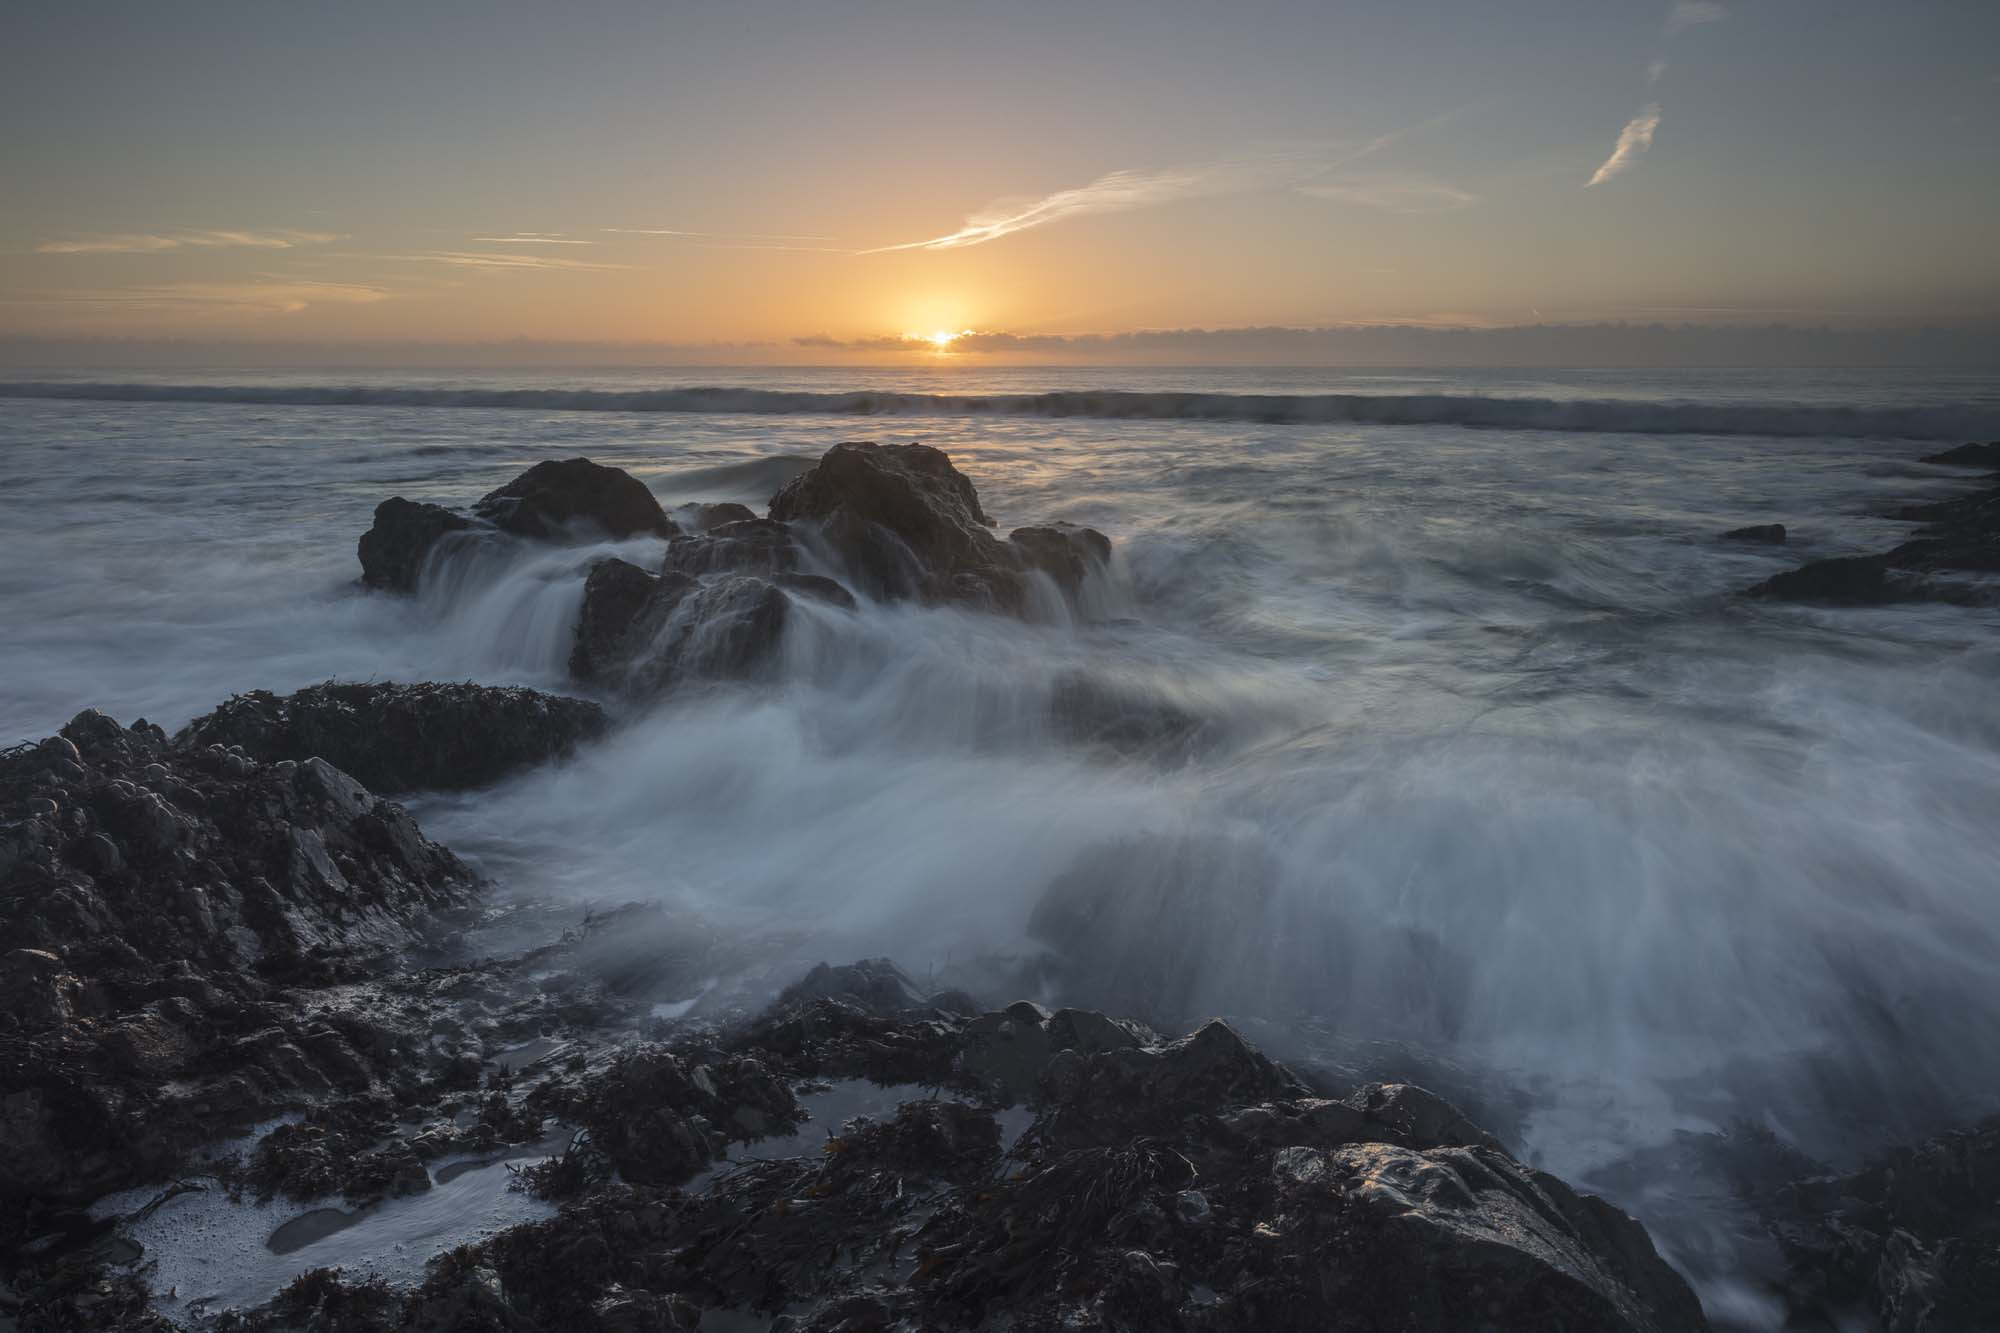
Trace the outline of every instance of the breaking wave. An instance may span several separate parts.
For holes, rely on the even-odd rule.
[[[1431,425],[1489,429],[1615,433],[1877,438],[1943,440],[2000,434],[2000,408],[1984,404],[1864,407],[1775,403],[1713,403],[1452,395],[1266,394],[1129,391],[1068,391],[1024,394],[948,395],[880,391],[816,392],[730,387],[696,387],[633,391],[556,388],[518,389],[351,386],[250,386],[134,383],[0,382],[0,397],[135,402],[649,413],[870,416],[976,416],[1314,424]]]

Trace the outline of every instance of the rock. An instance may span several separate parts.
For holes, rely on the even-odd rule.
[[[752,676],[770,665],[779,650],[791,610],[788,592],[776,583],[749,575],[726,575],[703,582],[673,571],[656,579],[624,561],[607,560],[592,568],[569,663],[576,678],[641,695],[655,693],[686,680],[733,680]]]
[[[1923,457],[1920,461],[1931,464],[1977,467],[2000,469],[2000,441],[1981,443],[1969,443],[1935,454]]]
[[[1065,523],[1015,529],[1008,540],[1018,548],[1027,567],[1046,573],[1067,593],[1074,595],[1089,574],[1107,565],[1112,557],[1110,540],[1094,530]]]
[[[1797,1326],[1874,1327],[1896,1330],[1971,1330],[1989,1327],[2000,1302],[2000,1116],[1912,1147],[1895,1150],[1849,1174],[1809,1176],[1786,1185],[1769,1204],[1770,1223],[1789,1268],[1784,1291]]]
[[[186,751],[216,743],[241,749],[246,758],[267,763],[321,757],[374,791],[453,790],[485,786],[518,770],[566,756],[581,743],[602,735],[609,722],[599,704],[525,689],[459,684],[326,683],[282,696],[259,690],[236,696],[177,733],[173,744]]]
[[[644,483],[622,470],[579,457],[539,462],[514,480],[482,497],[473,507],[474,514],[489,521],[503,531],[530,538],[563,539],[580,524],[617,538],[645,535],[672,536],[676,529]]]
[[[676,527],[685,533],[702,533],[729,524],[757,520],[754,511],[739,502],[685,504],[678,507],[669,515]]]
[[[1937,601],[1986,606],[2000,595],[1991,582],[1937,577],[1943,575],[2000,573],[2000,487],[1988,487],[1957,499],[1902,508],[1890,517],[1925,524],[1916,537],[1882,554],[1821,560],[1781,574],[1745,590],[1749,597],[1855,605],[1870,605],[1908,601]],[[1956,461],[1978,456],[1954,450],[1931,461]]]
[[[1065,591],[1073,595],[1088,569],[1109,558],[1109,540],[1091,530],[1061,526],[1018,529],[1012,542],[998,539],[972,485],[940,450],[919,444],[891,445],[858,442],[837,445],[810,471],[789,482],[771,501],[770,518],[786,523],[808,525],[831,559],[864,593],[875,598],[965,603],[1019,615],[1029,606],[1029,571],[1047,573]]]
[[[693,577],[719,573],[745,573],[769,576],[797,570],[805,558],[804,550],[790,526],[774,520],[753,517],[716,526],[697,535],[676,537],[670,542],[661,573],[678,573]]]
[[[1721,535],[1724,540],[1776,545],[1785,544],[1787,540],[1787,531],[1783,524],[1770,524],[1746,526],[1728,530]]]
[[[438,540],[447,534],[476,527],[472,520],[436,504],[412,502],[401,497],[392,497],[376,507],[372,527],[359,538],[358,551],[364,585],[379,589],[408,592],[416,590],[426,557]]]
[[[178,749],[150,724],[126,728],[91,710],[65,726],[62,746],[0,754],[0,827],[46,797],[49,753],[74,754],[84,776],[64,780],[63,825],[36,839],[10,841],[9,895],[0,899],[0,936],[16,945],[0,967],[11,1047],[0,1098],[0,1198],[75,1204],[164,1168],[189,1146],[231,1127],[213,1106],[266,1107],[284,1093],[321,1091],[384,1071],[359,1059],[344,1041],[314,1041],[305,1017],[263,1007],[274,983],[339,976],[418,945],[434,915],[471,903],[478,881],[451,853],[425,839],[409,815],[317,758],[280,770],[214,744]],[[230,1085],[248,1078],[247,1096]]]
[[[877,958],[837,967],[822,962],[781,993],[777,1003],[781,1007],[819,999],[836,998],[854,1003],[871,1013],[892,1014],[926,1007],[926,995],[908,975],[887,958]]]

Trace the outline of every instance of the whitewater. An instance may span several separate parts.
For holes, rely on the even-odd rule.
[[[919,440],[948,451],[1002,527],[1065,519],[1109,534],[1118,555],[1089,617],[1017,621],[952,609],[870,605],[800,617],[775,684],[690,691],[626,713],[607,743],[490,791],[414,802],[426,829],[516,894],[590,905],[663,900],[739,942],[746,967],[883,954],[939,979],[1042,986],[1043,996],[1176,1017],[1223,1013],[1288,1057],[1452,1080],[1528,1159],[1637,1212],[1712,1303],[1755,1300],[1732,1281],[1758,1244],[1671,1164],[1683,1136],[1757,1129],[1836,1163],[2000,1107],[2000,614],[1957,606],[1834,610],[1741,601],[1736,591],[1807,559],[1885,548],[1909,531],[1882,512],[1955,493],[1969,475],[1916,461],[1942,444],[2000,437],[2000,388],[1991,377],[1895,372],[1418,372],[940,369],[18,375],[1,386],[0,743],[49,734],[85,706],[176,727],[235,691],[343,680],[467,679],[559,689],[588,565],[609,552],[657,564],[658,542],[522,548],[438,567],[413,599],[361,591],[353,543],[389,494],[462,506],[540,459],[582,455],[639,475],[665,505],[734,500],[757,507],[840,439]],[[1787,548],[1718,542],[1723,529],[1778,521],[1793,531]]]

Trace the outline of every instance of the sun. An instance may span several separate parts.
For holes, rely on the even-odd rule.
[[[935,330],[927,335],[927,340],[936,348],[940,350],[947,348],[959,335],[952,332],[941,330]]]

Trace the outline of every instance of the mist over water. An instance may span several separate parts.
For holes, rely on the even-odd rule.
[[[16,482],[0,498],[0,738],[41,736],[86,705],[175,727],[240,688],[287,690],[327,678],[472,679],[559,688],[585,570],[603,553],[655,563],[659,542],[567,548],[467,546],[440,555],[414,600],[360,593],[353,543],[388,494],[463,504],[541,458],[580,454],[639,474],[665,503],[735,500],[756,506],[838,439],[921,440],[949,451],[1003,528],[1061,518],[1103,529],[1120,553],[1078,624],[1052,607],[1030,625],[953,609],[803,606],[777,681],[685,692],[628,715],[612,738],[566,764],[469,797],[421,802],[425,828],[520,893],[673,903],[788,958],[891,955],[916,972],[1017,978],[1046,996],[1180,1019],[1221,1012],[1258,1024],[1257,1039],[1307,1059],[1327,1040],[1380,1041],[1490,1075],[1528,1100],[1513,1146],[1654,1220],[1662,1186],[1616,1169],[1671,1135],[1748,1120],[1833,1158],[2000,1105],[2000,619],[1988,611],[1930,607],[1835,611],[1740,602],[1729,594],[1797,561],[1893,543],[1908,527],[1868,515],[1951,492],[1963,479],[1915,460],[1936,446],[1870,431],[1917,408],[1978,422],[1995,404],[1963,383],[1900,376],[1715,377],[1708,414],[1622,431],[1340,421],[1163,420],[955,413],[885,418],[413,407],[436,379],[384,377],[377,406],[0,399],[0,431]],[[1445,379],[1425,391],[1453,398],[1699,403],[1700,376]],[[1730,402],[1813,412],[1811,431],[1704,430]],[[1178,392],[1299,391],[1302,376],[1174,373]],[[1052,392],[1056,371],[948,386],[958,397]],[[640,392],[660,376],[522,382],[536,392]],[[1788,549],[1717,543],[1719,531],[1755,521],[1791,527]],[[1163,372],[1105,373],[1092,391],[1156,392]],[[745,392],[837,392],[773,372]],[[907,375],[864,384],[866,392],[941,393]]]

